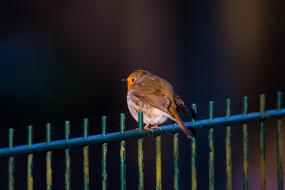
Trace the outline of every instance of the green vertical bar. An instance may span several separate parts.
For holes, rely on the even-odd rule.
[[[143,161],[144,157],[143,144],[143,138],[139,138],[138,141],[138,190],[143,190],[144,188],[144,166]],[[143,129],[143,113],[141,112],[139,112],[138,117],[138,127],[141,132]]]
[[[28,190],[32,190],[33,188],[33,154],[29,154],[27,158],[27,188]],[[33,127],[30,124],[28,127],[28,146],[32,146]]]
[[[70,190],[71,188],[71,164],[70,153],[70,149],[68,148],[66,149],[65,150],[65,190]],[[65,124],[65,141],[69,141],[70,135],[70,125],[69,121],[66,121]]]
[[[156,190],[161,190],[162,188],[162,171],[161,154],[161,136],[156,136],[155,140],[156,154]]]
[[[174,190],[179,190],[180,188],[180,179],[179,162],[179,133],[175,133],[173,139],[173,157],[174,173]]]
[[[89,146],[87,145],[83,147],[83,188],[84,190],[88,190],[89,188]],[[83,136],[85,139],[88,138],[88,128],[89,122],[87,118],[86,117],[83,121]]]
[[[108,145],[107,143],[103,143],[102,146],[102,161],[101,159],[102,165],[102,190],[107,190],[107,184],[108,186],[107,179],[108,181],[107,168],[107,145]],[[107,116],[102,116],[102,134],[104,135],[106,134],[107,122]]]
[[[278,185],[278,190],[282,190],[283,188],[283,174],[282,157],[282,120],[280,116],[277,120],[277,128],[276,139],[277,161],[277,167]],[[282,92],[278,92],[277,95],[277,109],[280,110],[282,109]]]
[[[126,162],[125,164],[126,156],[126,150],[125,146],[126,146],[125,140],[122,140],[120,143],[120,189],[122,190],[126,190]],[[125,114],[121,113],[120,116],[120,132],[123,134],[125,130]]]
[[[264,122],[262,119],[260,122],[260,167],[261,185],[261,189],[264,190],[266,189],[266,178],[265,155],[266,150],[265,149],[265,127]],[[266,95],[262,94],[260,96],[260,113],[265,112],[265,96]]]
[[[226,183],[226,188],[227,190],[231,190],[232,188],[232,165],[231,148],[231,128],[230,126],[226,126],[226,135],[225,139],[226,149]],[[231,110],[230,105],[231,104],[230,99],[227,99],[226,102],[226,117],[229,118],[230,118],[231,114]]]
[[[46,188],[47,190],[51,190],[52,188],[52,151],[47,151],[46,156]],[[51,125],[48,123],[46,126],[46,142],[47,144],[51,142]]]
[[[14,190],[15,188],[15,180],[14,176],[15,172],[14,157],[9,157],[8,162],[8,190]],[[8,145],[9,149],[12,149],[14,145],[14,129],[10,128],[9,127],[8,136]]]
[[[208,132],[208,136],[209,150],[209,190],[214,190],[215,188],[215,183],[214,164],[214,128],[210,128]],[[214,103],[215,102],[211,101],[209,103],[209,120],[211,120],[213,119],[213,115]]]
[[[196,138],[193,138],[191,142],[191,182],[192,190],[197,190],[197,176],[196,159],[197,158],[196,151]],[[192,104],[192,109],[196,112],[197,112],[197,108],[196,104]],[[193,119],[192,122],[195,122]]]
[[[242,127],[243,139],[243,188],[244,190],[248,190],[248,162],[249,164],[248,159],[248,126],[247,122],[245,123],[244,123]],[[243,113],[245,116],[248,112],[248,97],[244,97],[243,100]]]

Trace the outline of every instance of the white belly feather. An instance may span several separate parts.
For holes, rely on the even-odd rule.
[[[171,118],[168,113],[166,113],[152,106],[147,104],[143,104],[140,100],[135,97],[131,97],[132,96],[133,96],[131,91],[129,91],[127,98],[127,102],[129,110],[131,114],[136,121],[138,121],[138,113],[139,111],[143,112],[143,122],[146,124],[155,125],[159,125],[165,122],[169,118]],[[135,102],[131,99],[133,99],[135,98]]]

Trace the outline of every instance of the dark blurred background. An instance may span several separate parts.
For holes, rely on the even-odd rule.
[[[82,117],[91,118],[90,134],[100,133],[100,115],[108,115],[108,131],[119,131],[119,112],[127,112],[127,129],[136,129],[136,124],[130,116],[126,104],[126,85],[120,81],[135,69],[145,69],[168,80],[189,107],[194,102],[198,104],[199,119],[207,118],[208,100],[214,100],[216,115],[221,116],[225,113],[225,98],[232,97],[233,114],[240,113],[242,96],[248,95],[250,99],[250,111],[258,111],[258,96],[262,91],[268,95],[267,108],[275,107],[275,91],[284,90],[285,4],[283,0],[259,1],[236,0],[162,1],[141,0],[137,1],[101,1],[97,0],[67,1],[22,1],[16,0],[1,2],[0,11],[0,93],[1,124],[0,133],[1,148],[7,146],[7,128],[16,128],[16,144],[26,144],[26,126],[31,123],[35,129],[35,142],[44,141],[44,126],[46,122],[52,122],[54,138],[63,138],[63,120],[70,120],[72,125],[72,136],[80,136],[82,132]],[[208,168],[207,130],[198,130],[198,189],[208,189]],[[258,127],[253,123],[250,132],[250,160],[250,188],[259,187]],[[234,189],[242,189],[241,131],[240,127],[233,127],[233,177]],[[268,189],[276,189],[275,131],[273,122],[267,133],[267,165]],[[163,135],[163,189],[172,189],[172,135]],[[224,154],[223,127],[216,131],[217,140],[216,165],[216,189],[225,189]],[[188,189],[190,185],[190,143],[181,135],[181,189]],[[154,189],[155,178],[154,173],[154,138],[146,138],[145,175],[147,189]],[[136,189],[136,139],[127,142],[128,172],[127,189]],[[109,154],[109,169],[110,189],[117,189],[119,169],[118,143],[111,143]],[[100,145],[91,147],[91,189],[100,188]],[[82,180],[77,176],[82,176],[81,169],[82,158],[79,147],[73,151],[72,164],[73,176],[72,189],[80,189]],[[54,177],[55,189],[63,189],[64,168],[58,169],[63,163],[63,152],[58,150],[55,154],[55,166]],[[44,189],[44,164],[41,160],[45,157],[41,154],[35,157],[35,189]],[[17,174],[16,178],[17,190],[25,186],[25,160],[22,156],[16,165]],[[1,179],[6,179],[7,162],[1,161]],[[6,187],[6,180],[1,180],[0,187]]]

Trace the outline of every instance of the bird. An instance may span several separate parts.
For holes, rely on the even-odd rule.
[[[189,109],[185,105],[182,99],[177,95],[175,93],[172,86],[168,81],[145,70],[135,70],[125,79],[123,80],[127,82],[128,91],[127,92],[127,102],[128,108],[133,118],[138,122],[138,113],[141,112],[143,113],[143,123],[145,124],[144,129],[147,130],[152,130],[155,128],[160,128],[159,124],[160,125],[164,123],[169,119],[170,119],[177,123],[181,129],[185,134],[187,138],[191,139],[195,138],[193,134],[189,129],[187,129],[178,112],[179,108],[190,116]],[[192,118],[195,119],[196,113],[192,111]]]

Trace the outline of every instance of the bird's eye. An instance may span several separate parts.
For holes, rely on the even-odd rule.
[[[134,78],[132,78],[132,82],[134,82]]]

